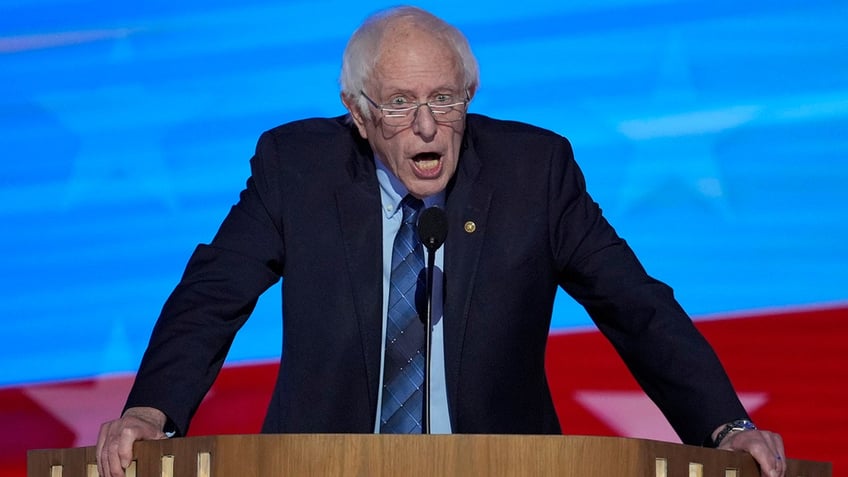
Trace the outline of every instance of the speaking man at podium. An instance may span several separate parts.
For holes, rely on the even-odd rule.
[[[247,184],[210,244],[198,246],[158,319],[122,416],[101,426],[97,452],[100,475],[124,475],[135,441],[184,434],[196,409],[218,374],[233,338],[264,291],[283,278],[283,346],[279,375],[262,430],[271,433],[462,433],[561,434],[545,374],[544,354],[557,286],[580,303],[616,349],[645,391],[663,412],[684,443],[749,451],[767,475],[784,475],[784,446],[778,434],[755,429],[717,358],[666,285],[650,277],[589,196],[568,140],[548,130],[466,112],[478,86],[478,66],[465,37],[454,27],[418,8],[400,7],[373,15],[353,34],[343,55],[341,99],[350,114],[343,117],[297,121],[266,131],[258,141]],[[444,245],[423,251],[420,216],[434,207],[443,211]],[[421,322],[426,308],[432,318],[429,330]]]

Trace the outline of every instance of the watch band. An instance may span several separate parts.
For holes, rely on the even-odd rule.
[[[751,421],[747,419],[738,419],[725,425],[715,438],[713,445],[717,448],[721,443],[730,433],[738,431],[755,430],[757,429],[756,425]]]

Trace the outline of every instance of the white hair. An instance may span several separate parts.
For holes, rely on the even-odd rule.
[[[432,14],[420,8],[408,6],[400,6],[377,12],[366,19],[350,38],[344,51],[340,79],[341,93],[352,99],[356,98],[356,103],[363,114],[370,118],[371,114],[367,101],[361,94],[366,82],[372,75],[378,59],[379,50],[385,33],[394,22],[405,22],[431,32],[435,37],[443,39],[452,47],[464,70],[464,88],[468,91],[475,91],[479,83],[479,70],[477,61],[466,38],[458,29]]]

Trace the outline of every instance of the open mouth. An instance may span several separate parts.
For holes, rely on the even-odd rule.
[[[424,175],[430,175],[439,171],[441,160],[441,155],[433,152],[425,152],[414,155],[412,158],[415,168]]]

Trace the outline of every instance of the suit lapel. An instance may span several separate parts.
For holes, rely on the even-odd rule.
[[[456,177],[449,189],[446,206],[448,218],[448,236],[445,243],[445,284],[444,321],[446,382],[449,406],[453,410],[458,409],[457,404],[463,344],[465,339],[466,326],[474,292],[474,285],[487,227],[488,212],[493,190],[488,186],[477,181],[482,163],[471,146],[466,145],[460,158]],[[452,424],[456,429],[456,414],[451,411]]]
[[[351,183],[336,190],[336,201],[342,232],[342,244],[347,268],[339,271],[348,274],[352,292],[353,306],[359,326],[366,370],[370,402],[375,413],[379,380],[380,357],[382,348],[382,226],[380,214],[381,205],[378,185],[372,159],[361,150],[349,166],[353,179]]]

